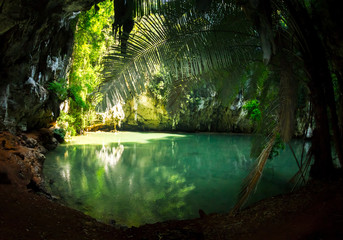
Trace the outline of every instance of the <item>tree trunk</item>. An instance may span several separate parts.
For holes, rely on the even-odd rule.
[[[336,104],[335,99],[335,95],[332,80],[328,82],[326,90],[326,98],[328,102],[331,115],[331,122],[333,134],[333,138],[336,151],[341,167],[343,166],[343,145],[341,139],[342,139],[339,126],[339,120],[338,120]]]
[[[342,84],[340,81],[341,79],[340,72],[343,66],[342,63],[342,53],[343,55],[342,46],[343,48],[342,39],[343,35],[342,26],[343,21],[341,16],[341,12],[337,5],[336,1],[332,0],[317,0],[312,6],[312,22],[316,22],[316,28],[320,33],[320,37],[323,47],[326,53],[327,64],[337,75],[339,85],[337,90],[339,91]],[[339,116],[340,109],[336,107],[340,107],[340,102],[336,103],[333,82],[329,80],[325,86],[325,93],[331,115],[331,123],[333,134],[333,138],[334,144],[341,166],[343,166],[343,150],[341,128]]]
[[[339,97],[338,100],[338,111],[337,109],[338,114],[338,118],[340,133],[341,139],[343,136],[343,76],[339,73],[341,72],[336,71],[335,74],[337,77],[338,85],[338,89],[337,89]],[[343,167],[342,163],[341,162],[341,167]]]
[[[310,79],[308,84],[311,94],[310,98],[313,105],[315,122],[315,131],[312,142],[312,147],[314,158],[314,162],[310,173],[311,177],[318,179],[327,178],[331,176],[334,170],[334,168],[331,153],[330,134],[329,121],[327,111],[328,106],[326,90],[330,87],[331,78],[326,59],[324,48],[318,35],[305,8],[297,1],[286,1],[291,15],[297,24],[297,39],[302,47],[301,52],[303,56],[305,66]]]

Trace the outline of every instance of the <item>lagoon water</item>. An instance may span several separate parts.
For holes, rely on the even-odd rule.
[[[131,132],[120,132],[118,133],[89,133],[85,136],[74,137],[72,141],[61,145],[55,150],[48,153],[44,166],[44,174],[47,187],[52,194],[59,197],[59,201],[70,207],[81,211],[103,222],[110,223],[113,219],[118,224],[129,226],[133,226],[173,219],[185,219],[198,217],[198,210],[203,209],[206,213],[221,212],[227,212],[234,206],[242,181],[249,171],[254,160],[249,156],[253,137],[242,135],[203,133],[195,134],[182,134]],[[291,186],[288,182],[297,171],[297,165],[290,150],[286,148],[279,156],[268,162],[264,171],[262,179],[255,193],[249,201],[252,202],[288,191]],[[292,145],[297,155],[301,154],[301,142],[293,142]]]

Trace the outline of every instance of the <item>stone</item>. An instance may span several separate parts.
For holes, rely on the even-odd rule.
[[[196,132],[198,131],[209,132],[207,131],[220,132],[251,133],[253,130],[253,125],[246,115],[242,108],[243,102],[239,104],[235,104],[235,108],[226,107],[217,99],[216,95],[212,94],[213,90],[209,89],[208,96],[201,97],[197,104],[183,104],[177,114],[173,116],[168,112],[163,104],[157,102],[146,92],[137,97],[126,102],[123,107],[125,115],[118,130],[149,131],[173,131]]]
[[[34,148],[38,146],[38,144],[37,140],[36,140],[32,138],[27,138],[25,142],[26,146],[30,148]]]
[[[47,127],[59,114],[59,107],[60,101],[55,94],[48,89],[50,83],[61,78],[66,78],[72,55],[75,25],[79,11],[87,10],[101,0],[48,0],[40,1],[2,0],[0,4],[0,80],[0,130],[25,131]]]
[[[37,184],[40,184],[42,180],[42,170],[45,159],[44,153],[48,150],[40,144],[46,143],[52,145],[57,146],[57,140],[53,138],[52,132],[47,129],[42,129],[42,130],[29,133],[23,133],[17,136],[14,135],[9,132],[0,132],[0,143],[4,143],[4,147],[0,146],[0,183],[6,183],[15,184],[19,186],[25,186],[31,182],[29,181],[33,181]],[[27,144],[27,141],[31,141],[33,145]],[[12,146],[9,150],[9,142]]]
[[[57,142],[56,138],[52,138],[50,142],[45,143],[44,147],[49,151],[54,150],[58,145],[58,140]]]
[[[164,106],[160,104],[156,104],[154,99],[150,98],[146,93],[141,95],[136,98],[129,100],[124,106],[124,110],[125,116],[121,123],[119,129],[128,130],[158,131],[163,131],[172,130],[172,120]]]

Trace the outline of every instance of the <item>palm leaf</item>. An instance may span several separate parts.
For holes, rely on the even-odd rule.
[[[257,159],[256,164],[249,174],[245,179],[238,198],[239,199],[236,204],[231,211],[232,214],[236,213],[237,211],[241,209],[241,208],[248,199],[248,198],[255,189],[262,175],[264,167],[269,157],[273,147],[278,131],[278,129],[275,129],[274,132],[270,138],[267,142],[264,148]]]
[[[170,21],[161,15],[152,15],[143,17],[136,25],[136,31],[132,32],[127,43],[127,53],[122,55],[120,46],[113,46],[112,50],[106,58],[105,67],[105,80],[102,86],[102,91],[105,97],[106,105],[120,100],[141,92],[144,88],[144,84],[147,76],[151,75],[160,70],[161,66],[174,73],[176,79],[195,79],[191,76],[198,76],[204,73],[218,69],[234,65],[239,66],[240,63],[246,63],[252,59],[252,53],[257,52],[258,44],[257,38],[240,10],[234,8],[235,14],[219,11],[204,16],[194,12],[184,15],[176,21]]]

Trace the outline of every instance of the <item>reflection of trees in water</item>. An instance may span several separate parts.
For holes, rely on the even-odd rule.
[[[115,166],[121,158],[124,151],[124,146],[121,144],[120,144],[116,147],[114,147],[103,145],[100,151],[96,151],[97,158],[101,161],[102,161],[106,172],[108,172],[110,166],[111,168],[115,167]]]
[[[127,144],[124,152],[124,144],[114,144],[99,146],[66,146],[64,153],[59,154],[57,163],[60,170],[59,177],[54,185],[58,187],[57,191],[62,195],[65,203],[97,218],[107,221],[111,219],[130,225],[135,225],[147,222],[152,222],[174,218],[182,218],[187,217],[187,207],[184,198],[194,189],[194,185],[187,183],[183,173],[172,167],[175,162],[168,166],[166,156],[172,156],[172,144],[170,141],[167,145],[163,144]]]
[[[234,167],[238,173],[240,169],[247,170],[250,168],[252,161],[252,160],[247,153],[248,152],[243,152],[241,148],[239,148],[237,144],[234,144],[233,147],[233,149],[235,153],[236,157],[235,156],[236,161],[233,162]]]
[[[151,140],[147,143],[133,143],[98,145],[71,145],[63,146],[56,157],[55,165],[50,171],[49,176],[56,175],[53,194],[62,195],[65,203],[97,218],[107,222],[111,219],[115,219],[119,224],[134,225],[171,219],[176,219],[196,217],[198,209],[205,205],[204,209],[206,212],[206,206],[223,205],[225,209],[215,211],[222,211],[230,209],[230,204],[234,202],[235,192],[239,190],[239,184],[251,165],[250,150],[251,139],[247,137],[228,138],[227,136],[198,136],[183,137],[182,139]],[[289,161],[273,161],[269,166],[278,170],[278,166],[287,165]],[[295,145],[296,152],[301,152]],[[59,169],[57,175],[55,169]]]

